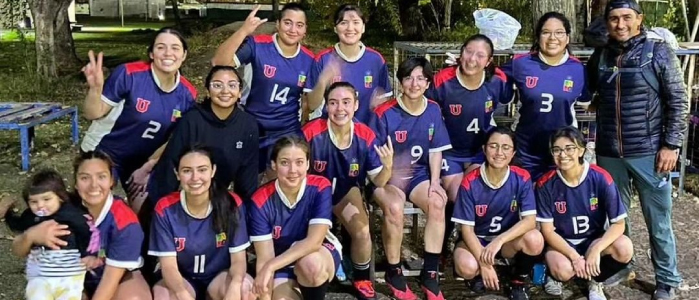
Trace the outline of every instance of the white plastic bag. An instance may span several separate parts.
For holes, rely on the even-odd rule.
[[[501,11],[487,8],[478,10],[473,13],[476,27],[479,28],[481,34],[483,34],[490,38],[494,44],[495,50],[503,50],[512,48],[518,35],[521,25],[518,21],[509,15]]]

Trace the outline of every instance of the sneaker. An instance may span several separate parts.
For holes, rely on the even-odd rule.
[[[525,283],[521,281],[517,280],[513,280],[511,283],[510,292],[508,296],[509,300],[529,300],[530,298],[529,291]]]
[[[663,283],[658,283],[657,282],[655,291],[652,298],[654,300],[671,300],[675,298],[675,288]]]
[[[370,280],[359,280],[353,282],[354,290],[355,288],[357,298],[361,300],[372,300],[376,299],[376,296],[373,284]]]
[[[617,285],[621,283],[622,282],[632,280],[631,276],[633,272],[631,268],[628,265],[627,267],[621,270],[615,274],[613,275],[603,282],[605,287],[612,287]],[[634,276],[632,277],[635,277],[635,273]]]
[[[439,288],[438,281],[438,272],[434,271],[428,271],[422,270],[420,277],[420,286],[422,290],[425,294],[427,300],[445,300],[443,294]]]
[[[544,289],[547,294],[555,296],[559,296],[562,295],[563,291],[563,286],[562,282],[558,281],[552,277],[551,276],[547,276],[546,278],[546,282],[544,286]]]
[[[422,290],[425,294],[427,300],[445,300],[445,299],[442,292],[441,291],[436,295],[426,287],[421,285],[421,288]]]
[[[593,281],[589,281],[588,284],[588,299],[591,300],[607,300],[606,296],[605,296],[603,288],[603,284]]]
[[[387,277],[388,276],[385,276],[385,280],[386,284],[390,289],[392,293],[394,298],[398,300],[417,300],[418,298],[410,289],[408,285],[406,283],[405,287],[405,291],[396,288],[391,284]],[[402,274],[398,276],[403,276]]]
[[[466,283],[468,287],[472,292],[477,294],[481,294],[485,293],[486,289],[481,277],[479,276],[478,276],[470,280],[466,281]]]

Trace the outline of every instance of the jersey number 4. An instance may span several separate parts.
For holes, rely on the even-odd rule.
[[[142,137],[143,138],[149,139],[153,139],[155,138],[155,134],[157,134],[161,127],[161,123],[154,121],[150,120],[152,121],[149,121],[148,128],[143,132]]]
[[[290,88],[288,87],[279,90],[279,85],[275,84],[272,92],[270,96],[270,102],[274,102],[277,101],[281,102],[282,105],[286,104]]]

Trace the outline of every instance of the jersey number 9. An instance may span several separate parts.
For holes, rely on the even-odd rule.
[[[420,146],[417,145],[412,147],[410,153],[413,159],[411,160],[411,164],[414,164],[419,161],[423,154],[423,150],[421,146]]]

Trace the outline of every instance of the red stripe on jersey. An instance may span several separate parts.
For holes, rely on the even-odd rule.
[[[551,170],[546,173],[538,180],[536,185],[539,188],[543,186],[549,181],[557,175],[556,170]]]
[[[531,176],[529,172],[522,168],[516,166],[512,166],[511,165],[510,170],[521,177],[526,182],[530,180],[531,178]]]
[[[375,113],[376,113],[378,117],[382,117],[385,112],[394,107],[398,105],[398,101],[394,98],[389,101],[387,101],[381,104],[375,108]]]
[[[257,43],[273,43],[273,36],[271,35],[266,35],[262,34],[264,35],[257,35],[253,37],[253,40]]]
[[[379,57],[381,60],[382,64],[385,64],[385,60],[381,54],[376,50],[375,50],[372,48],[368,47],[364,48],[370,52],[372,52],[379,56]]]
[[[434,77],[434,88],[438,88],[448,81],[454,79],[457,75],[458,66],[453,66],[452,67],[448,67],[438,72]]]
[[[307,185],[309,185],[313,186],[317,188],[319,192],[323,191],[325,188],[329,188],[331,185],[330,181],[326,178],[322,176],[314,175],[309,175],[311,174],[307,175]]]
[[[229,192],[230,196],[231,195],[235,202],[238,208],[239,207],[242,205],[242,199],[236,194],[232,192]]]
[[[372,129],[368,127],[368,126],[364,124],[359,122],[355,122],[354,124],[355,134],[369,146],[373,143],[376,137],[376,136]]]
[[[159,216],[163,216],[165,209],[179,202],[180,200],[180,192],[173,192],[165,196],[158,201],[154,210]]]
[[[574,61],[577,62],[581,62],[579,58],[571,54],[569,55],[569,59]]]
[[[274,180],[269,182],[261,187],[252,195],[252,199],[255,204],[256,204],[258,208],[261,208],[272,196],[276,191],[275,188],[275,182]]]
[[[503,82],[507,82],[507,78],[505,73],[499,68],[496,67],[494,72],[494,76],[500,78]]]
[[[125,66],[127,74],[131,75],[131,74],[139,72],[149,71],[151,68],[151,64],[148,62],[142,61],[138,61],[136,62],[126,63]]]
[[[196,101],[197,95],[198,94],[196,89],[192,83],[187,79],[183,76],[180,76],[180,81],[189,91],[192,95],[193,99],[193,101]]]
[[[309,49],[302,45],[301,46],[301,51],[308,55],[312,58],[316,57],[315,56],[315,54]]]
[[[471,182],[475,181],[476,180],[480,177],[480,168],[476,168],[467,174],[466,175],[462,181],[461,186],[467,190],[471,189],[470,188]]]
[[[327,119],[319,118],[308,123],[303,126],[302,130],[307,142],[310,142],[315,137],[321,134],[327,130]]]
[[[138,219],[136,215],[131,208],[126,205],[122,200],[115,198],[110,209],[110,211],[114,217],[116,226],[119,231],[126,227],[132,224],[139,224]]]
[[[318,62],[322,59],[323,56],[328,54],[335,50],[333,49],[335,48],[331,47],[320,51],[315,57],[315,61]]]
[[[599,166],[594,164],[590,164],[590,169],[591,169],[602,174],[606,181],[607,185],[609,185],[613,183],[613,179],[612,177],[606,170]]]

